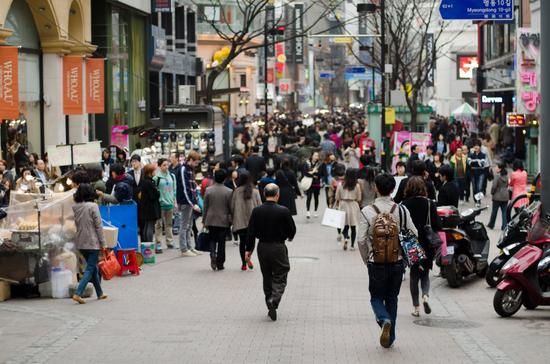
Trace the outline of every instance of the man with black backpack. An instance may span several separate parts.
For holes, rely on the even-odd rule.
[[[375,185],[378,198],[370,205],[363,208],[360,220],[358,245],[362,258],[368,269],[369,277],[369,290],[371,297],[371,305],[377,321],[382,330],[379,343],[385,348],[390,348],[395,340],[395,333],[398,299],[405,266],[399,235],[401,230],[407,229],[417,236],[418,234],[408,210],[404,207],[393,202],[390,196],[396,185],[394,177],[388,174],[380,174],[375,179]]]

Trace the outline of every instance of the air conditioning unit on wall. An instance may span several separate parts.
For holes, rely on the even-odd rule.
[[[180,85],[178,89],[178,104],[183,105],[195,105],[196,103],[196,86],[192,85]]]

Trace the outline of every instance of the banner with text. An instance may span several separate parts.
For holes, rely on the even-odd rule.
[[[5,119],[19,119],[19,101],[18,78],[18,47],[9,47],[0,47],[0,120]]]
[[[87,76],[86,95],[86,107],[87,113],[98,114],[104,114],[104,108],[104,59],[94,58],[86,59],[86,72]]]
[[[78,115],[83,114],[83,79],[82,75],[83,69],[83,61],[81,56],[65,56],[63,60],[63,113],[66,115]]]

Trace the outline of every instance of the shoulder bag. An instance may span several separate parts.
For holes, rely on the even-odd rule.
[[[406,227],[406,215],[403,211],[403,206],[399,205],[400,226],[399,237],[400,242],[404,258],[407,264],[407,265],[411,266],[420,264],[427,259],[426,253],[420,244],[417,237],[411,230]]]
[[[424,232],[425,236],[428,241],[429,244],[432,248],[437,249],[442,246],[442,241],[439,235],[439,233],[434,231],[431,225],[431,201],[428,199],[426,199],[428,204],[427,212],[427,216],[426,223],[424,227]]]

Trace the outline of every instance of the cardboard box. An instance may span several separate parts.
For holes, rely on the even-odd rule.
[[[5,301],[11,298],[11,290],[10,285],[9,283],[4,281],[0,281],[0,302],[1,302]]]

